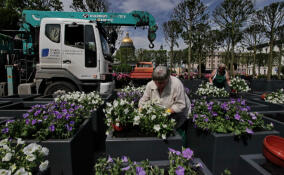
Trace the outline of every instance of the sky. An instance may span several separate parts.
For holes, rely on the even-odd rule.
[[[146,11],[153,15],[155,19],[158,26],[157,37],[154,42],[155,46],[153,49],[158,50],[162,44],[163,48],[169,50],[169,44],[165,41],[163,31],[162,24],[170,19],[171,14],[173,10],[179,3],[184,0],[107,0],[109,4],[109,12],[113,12],[126,13],[130,12],[134,10]],[[133,41],[135,48],[137,49],[139,48],[148,49],[149,42],[147,38],[148,30],[146,29],[136,28],[136,30],[132,27],[122,27],[122,36],[118,37],[120,41],[125,35],[127,31],[130,37]],[[211,15],[212,11],[224,1],[222,0],[201,0],[206,5],[208,9],[209,15]],[[256,9],[261,9],[265,6],[273,2],[278,2],[282,0],[254,0]],[[72,1],[73,0],[64,0],[63,3],[64,7],[64,11],[73,11],[69,7]],[[180,47],[174,47],[175,50],[182,49],[186,48],[186,46],[181,38],[178,42]]]

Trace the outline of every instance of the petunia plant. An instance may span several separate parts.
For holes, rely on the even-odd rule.
[[[118,98],[127,100],[130,104],[133,101],[136,107],[137,105],[138,107],[138,103],[141,97],[142,97],[145,90],[145,86],[137,87],[137,88],[133,86],[126,86],[125,88],[121,89],[121,91],[117,93]]]
[[[80,105],[71,104],[64,101],[62,102],[54,102],[44,105],[36,105],[34,106],[24,114],[22,118],[17,120],[10,120],[6,121],[5,125],[1,125],[0,128],[2,133],[0,138],[12,138],[35,139],[39,140],[56,139],[64,139],[72,137],[85,119],[87,118],[84,107]]]
[[[123,99],[118,99],[116,100],[115,100],[111,103],[107,103],[105,109],[103,109],[104,112],[106,117],[105,122],[108,127],[107,131],[107,135],[108,134],[118,128],[125,128],[133,126],[134,119],[137,115],[138,117],[138,112],[137,108],[134,107],[134,103],[133,100],[130,104],[127,100]]]
[[[284,89],[282,89],[284,88],[280,89],[274,92],[266,94],[266,95],[264,99],[267,102],[277,104],[284,104]]]
[[[162,175],[168,174],[169,175],[184,175],[189,174],[198,175],[198,169],[203,167],[200,163],[193,163],[193,151],[189,148],[182,148],[182,152],[169,148],[169,166],[165,169],[154,166],[150,164],[148,160],[145,160],[139,163],[131,161],[129,157],[124,156],[115,158],[109,156],[106,158],[99,158],[96,163],[94,167],[95,173],[96,175],[107,174],[121,174],[130,175],[134,174],[139,175],[149,175],[153,174]]]
[[[200,96],[217,97],[229,97],[229,93],[223,88],[217,88],[217,87],[213,85],[208,82],[204,84],[200,84],[199,88],[197,89],[196,94]]]
[[[192,113],[190,114],[190,118],[195,126],[202,129],[210,132],[223,133],[234,133],[235,135],[248,134],[252,134],[256,131],[263,130],[271,130],[273,125],[269,124],[266,125],[262,119],[263,115],[256,112],[250,112],[250,107],[246,105],[245,100],[239,99],[231,99],[230,101],[221,103],[222,102],[214,101],[208,102],[203,99],[198,100],[192,100]]]
[[[154,103],[149,102],[144,105],[140,112],[138,116],[134,118],[134,125],[138,123],[141,128],[142,132],[149,134],[154,134],[158,137],[164,139],[174,134],[174,128],[176,124],[175,120],[174,119],[170,119],[170,112],[167,111],[166,108],[160,106]]]
[[[231,89],[237,93],[240,92],[248,92],[250,89],[248,85],[245,80],[238,77],[234,77],[236,78],[231,79],[230,84]]]
[[[90,115],[89,113],[98,109],[104,102],[99,93],[94,91],[95,92],[86,93],[78,91],[74,92],[70,92],[66,94],[62,94],[57,96],[57,98],[55,98],[55,102],[66,102],[70,104],[74,104],[75,105],[80,106],[80,105],[84,107],[84,111],[87,112],[85,115]]]
[[[23,140],[19,138],[18,138],[16,142],[11,141],[13,140],[4,139],[0,141],[0,174],[3,175],[9,175],[13,174],[17,175],[21,174],[22,175],[30,175],[35,174],[38,172],[43,172],[47,170],[48,168],[49,162],[47,159],[48,153],[49,155],[49,150],[45,147],[43,147],[35,143],[25,144]]]

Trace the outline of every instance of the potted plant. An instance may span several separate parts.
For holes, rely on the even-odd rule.
[[[16,143],[12,140],[4,139],[0,141],[0,157],[1,161],[0,164],[0,174],[3,175],[16,174],[14,175],[21,174],[28,174],[26,175],[35,174],[48,174],[48,170],[49,162],[47,159],[47,154],[48,156],[49,152],[48,148],[42,146],[35,143],[25,144],[25,143],[22,139],[18,138],[16,142]]]
[[[284,88],[280,89],[271,93],[267,93],[263,99],[267,102],[275,104],[280,104],[284,105],[284,89],[282,89]]]
[[[88,96],[83,95],[85,98],[74,96],[75,99],[67,98],[67,102],[61,99],[45,105],[36,105],[34,106],[24,114],[22,118],[18,120],[13,120],[7,121],[5,125],[0,126],[1,131],[2,133],[1,138],[12,138],[21,137],[26,140],[27,143],[39,141],[39,144],[47,147],[50,151],[49,160],[50,160],[51,174],[58,174],[62,173],[71,175],[80,173],[87,174],[91,174],[91,164],[93,157],[94,145],[92,127],[90,117],[90,112],[95,109],[92,105],[96,104],[95,100],[91,98],[91,102],[79,99],[84,99]]]
[[[118,92],[117,93],[117,97],[120,99],[124,99],[130,102],[131,103],[133,101],[136,107],[137,106],[138,108],[138,103],[141,97],[142,97],[145,90],[146,86],[137,87],[131,86],[127,86],[124,88],[120,90],[122,91]]]
[[[248,85],[244,79],[237,77],[236,77],[230,80],[231,95],[233,96],[237,96],[236,97],[241,93],[247,92],[251,90],[250,89]]]
[[[200,84],[199,88],[197,89],[196,94],[200,96],[204,96],[216,98],[229,97],[229,93],[223,88],[218,88],[212,84],[211,85],[208,81],[207,83]]]
[[[96,163],[94,167],[96,175],[103,174],[145,174],[157,174],[162,175],[167,174],[172,175],[176,174],[180,175],[189,174],[205,174],[209,175],[211,173],[203,163],[200,159],[193,158],[193,151],[188,148],[184,149],[184,148],[180,151],[169,148],[168,157],[168,161],[161,167],[155,165],[155,162],[146,160],[139,162],[132,161],[129,157],[124,156],[113,158],[110,155],[106,158],[99,158]]]
[[[106,123],[108,127],[106,143],[106,152],[111,155],[114,156],[128,155],[130,157],[134,160],[142,160],[148,158],[151,160],[162,160],[166,158],[167,147],[178,148],[182,146],[182,141],[180,136],[175,133],[174,128],[175,124],[175,120],[169,118],[170,113],[166,111],[166,109],[153,103],[149,103],[144,106],[139,112],[137,108],[134,108],[134,102],[130,103],[125,100],[118,99],[111,103],[107,103],[105,111],[106,117]],[[123,131],[115,131],[116,128],[112,126],[114,125],[117,127],[123,126]],[[139,149],[139,153],[135,150]],[[166,142],[163,140],[167,140]]]
[[[195,150],[197,155],[204,160],[207,165],[212,171],[215,174],[219,174],[226,168],[230,169],[234,175],[234,173],[238,174],[238,167],[239,155],[244,154],[259,153],[262,149],[262,140],[267,135],[280,133],[276,131],[269,131],[273,128],[271,124],[265,124],[262,118],[263,115],[254,112],[250,112],[250,107],[246,105],[245,100],[239,99],[231,99],[230,101],[221,103],[214,101],[208,102],[201,99],[192,102],[192,112],[190,116],[191,122],[188,131],[188,146]]]

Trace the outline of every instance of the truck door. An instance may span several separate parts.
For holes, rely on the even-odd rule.
[[[40,58],[40,64],[39,64],[41,68],[61,68],[61,43],[62,39],[61,24],[52,23],[48,23],[47,24],[45,20],[41,23],[40,38],[40,52],[39,56]]]
[[[92,79],[97,78],[93,76],[98,70],[97,50],[94,30],[94,26],[91,24],[64,24],[64,42],[62,47],[63,51],[62,62],[62,68],[64,68],[71,72],[75,76],[79,79]]]

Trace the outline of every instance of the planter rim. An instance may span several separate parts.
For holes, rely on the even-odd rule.
[[[164,140],[162,139],[157,137],[113,137],[113,132],[109,132],[111,133],[107,136],[107,140],[111,141],[115,140],[116,142],[117,140],[124,141],[128,141],[126,142],[133,141],[142,141],[149,140],[151,138],[151,140]],[[168,137],[167,138],[166,140],[172,139],[171,140],[175,139],[173,140],[181,139],[181,137],[175,130],[174,134],[176,135]]]
[[[271,175],[271,173],[270,173],[266,170],[263,168],[258,164],[254,161],[252,160],[257,159],[265,159],[262,154],[250,154],[246,155],[240,155],[241,159],[242,159],[246,162],[250,164],[252,166],[254,166],[252,167],[261,171],[261,174],[266,175]]]
[[[210,133],[215,137],[229,137],[236,136],[232,133],[220,133],[212,132],[214,133]],[[251,135],[260,135],[268,133],[271,134],[279,134],[279,132],[275,130],[272,130],[268,131],[261,131],[255,132]]]

